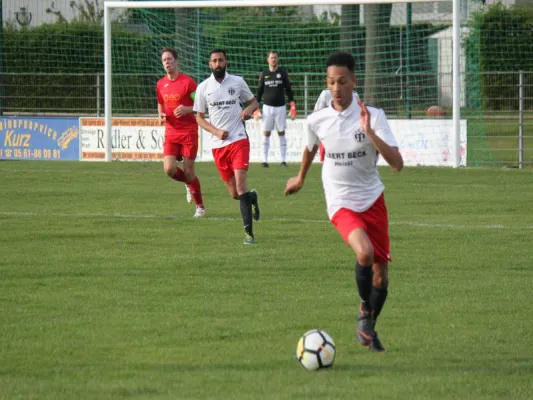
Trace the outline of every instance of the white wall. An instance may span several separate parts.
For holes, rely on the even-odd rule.
[[[21,8],[25,8],[27,13],[31,13],[31,20],[28,26],[30,27],[34,27],[44,23],[56,23],[55,15],[46,13],[46,9],[51,7],[53,3],[55,9],[61,11],[64,17],[68,19],[74,19],[75,15],[69,6],[70,0],[3,0],[3,17],[4,23],[10,21],[18,25],[20,24],[16,21],[16,13],[19,12],[19,19],[22,20]]]

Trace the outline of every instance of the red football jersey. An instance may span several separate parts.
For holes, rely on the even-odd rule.
[[[177,136],[194,133],[198,133],[198,127],[194,113],[178,118],[172,112],[180,105],[189,106],[193,106],[194,102],[190,95],[196,91],[197,86],[194,79],[180,72],[175,80],[171,80],[166,76],[162,78],[157,82],[156,91],[158,103],[164,106],[164,111],[166,115],[166,125],[165,136]]]

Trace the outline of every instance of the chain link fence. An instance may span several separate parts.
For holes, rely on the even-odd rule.
[[[462,117],[468,120],[469,148],[476,150],[475,146],[485,146],[489,152],[491,166],[533,166],[533,71],[520,71],[503,73],[495,71],[481,74],[476,93],[469,93],[468,85],[463,86]],[[3,74],[0,78],[0,112],[4,115],[22,115],[31,116],[56,115],[102,116],[104,107],[104,74],[37,74],[29,73]],[[383,74],[378,77],[382,84],[378,91],[381,104],[372,104],[384,109],[390,118],[426,118],[426,109],[432,105],[442,105],[447,115],[443,118],[450,118],[451,87],[442,84],[451,82],[451,77],[434,74],[415,74],[408,76],[401,74]],[[113,78],[113,104],[114,116],[127,115],[150,116],[156,114],[155,84],[161,75],[143,74],[115,74]],[[324,74],[291,74],[299,115],[306,115],[312,112],[316,99],[326,86]],[[256,91],[257,76],[244,76],[252,91]],[[365,76],[358,76],[358,91],[363,100]],[[468,107],[471,101],[481,102],[481,106]],[[207,76],[194,77],[199,81]]]

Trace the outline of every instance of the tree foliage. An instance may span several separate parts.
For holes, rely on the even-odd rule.
[[[484,102],[484,108],[495,110],[509,108],[509,101],[514,102],[513,107],[519,108],[517,98],[518,70],[533,72],[533,7],[515,6],[508,7],[498,2],[481,11],[474,14],[469,25],[472,32],[463,43],[470,59],[475,59],[475,54],[479,53],[479,69],[481,73],[481,84]],[[531,74],[527,74],[525,78],[531,80]],[[525,82],[531,85],[533,82]]]
[[[70,8],[75,12],[76,16],[72,22],[86,22],[98,24],[102,23],[104,14],[103,5],[103,0],[71,0],[69,4]],[[54,2],[45,10],[47,14],[55,15],[57,23],[63,23],[68,22],[60,10],[56,10]]]

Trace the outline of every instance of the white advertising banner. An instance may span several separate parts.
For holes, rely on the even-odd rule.
[[[157,119],[139,118],[112,118],[112,160],[140,161],[161,160],[162,158],[164,135],[164,127],[158,124]],[[106,145],[104,138],[104,129],[105,123],[103,118],[80,118],[80,160],[85,161],[104,161]]]
[[[390,127],[395,136],[404,161],[404,166],[454,166],[454,157],[453,153],[454,149],[453,122],[451,119],[421,119],[417,120],[389,120]],[[466,120],[460,120],[460,166],[466,166],[467,132],[467,127]],[[386,162],[380,157],[377,165],[386,165]]]
[[[424,119],[422,120],[389,120],[390,126],[397,140],[406,166],[453,166],[453,154],[454,138],[452,134],[452,119]],[[164,127],[158,124],[156,119],[140,118],[114,118],[112,124],[112,159],[117,160],[141,161],[146,160],[161,160],[164,140]],[[105,157],[104,118],[80,118],[80,160],[103,161]],[[287,120],[287,162],[300,162],[306,142],[306,126],[305,119]],[[250,138],[251,149],[250,162],[262,162],[262,149],[263,135],[260,121],[251,120],[246,122],[247,131]],[[211,134],[200,129],[200,140],[197,161],[213,161],[211,149]],[[269,163],[281,162],[278,134],[274,131],[271,136],[270,143]],[[460,126],[461,166],[466,166],[466,121],[462,120]],[[378,165],[386,165],[381,157]],[[314,162],[318,162],[317,156]]]

